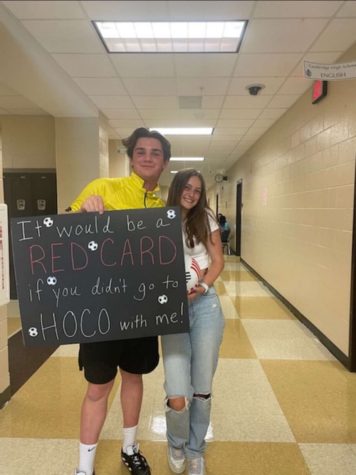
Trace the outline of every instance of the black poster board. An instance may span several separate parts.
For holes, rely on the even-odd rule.
[[[11,220],[11,229],[16,282],[25,345],[49,345],[124,339],[165,334],[187,332],[189,327],[181,224],[179,208],[144,209],[106,212],[102,214],[89,213],[15,218]]]

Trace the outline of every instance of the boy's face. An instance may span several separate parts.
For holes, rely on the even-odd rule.
[[[156,185],[161,174],[165,168],[168,162],[165,161],[162,146],[160,140],[153,138],[143,137],[138,139],[133,151],[133,155],[131,161],[131,165],[134,172],[146,182],[152,185]]]

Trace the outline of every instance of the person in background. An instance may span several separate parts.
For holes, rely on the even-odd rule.
[[[218,220],[220,227],[221,234],[224,231],[229,231],[230,229],[229,225],[226,218],[223,214],[219,213],[218,216]]]
[[[101,430],[105,421],[109,396],[119,367],[121,378],[121,404],[123,416],[123,436],[121,454],[121,459],[132,475],[151,475],[150,468],[137,443],[136,436],[143,394],[143,384],[142,375],[153,371],[159,363],[158,344],[157,337],[80,344],[79,366],[88,382],[87,390],[82,404],[80,434],[79,465],[75,471],[76,475],[94,475],[95,454]],[[72,204],[70,210],[76,212],[97,212],[102,213],[106,210],[116,210],[158,207],[163,207],[164,203],[159,196],[158,180],[169,161],[171,154],[170,144],[160,133],[142,128],[138,128],[126,139],[122,141],[127,150],[132,169],[130,177],[112,178],[99,178],[88,184]]]
[[[188,295],[190,332],[170,335],[165,335],[161,337],[165,376],[167,437],[168,443],[168,462],[171,470],[175,473],[183,473],[187,462],[189,475],[205,475],[204,453],[205,449],[205,438],[210,420],[213,377],[217,366],[219,350],[223,335],[224,319],[219,301],[213,285],[223,269],[224,265],[219,225],[207,204],[205,181],[197,170],[190,169],[178,172],[174,177],[169,190],[167,206],[180,206],[182,219],[184,254],[194,258],[200,267],[200,280],[193,292]]]

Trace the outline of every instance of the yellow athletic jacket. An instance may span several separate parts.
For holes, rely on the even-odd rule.
[[[136,174],[133,171],[129,177],[109,178],[99,178],[94,180],[87,185],[71,205],[70,207],[72,211],[79,211],[83,202],[89,197],[93,195],[99,195],[103,198],[105,210],[118,210],[161,207],[166,206],[164,202],[158,195],[159,185],[152,191],[148,191],[143,187],[144,181]]]

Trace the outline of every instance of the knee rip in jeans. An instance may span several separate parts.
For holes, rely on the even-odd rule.
[[[211,399],[211,393],[205,394],[198,393],[194,393],[193,396],[193,398],[203,401],[209,401],[207,400]]]
[[[172,410],[176,412],[184,412],[189,409],[190,403],[189,399],[187,397],[183,396],[169,396],[171,397],[166,397],[165,402],[165,406],[166,412],[170,410]],[[169,400],[183,399],[184,397],[184,405],[182,408],[176,409],[170,406],[169,402],[171,401]]]

